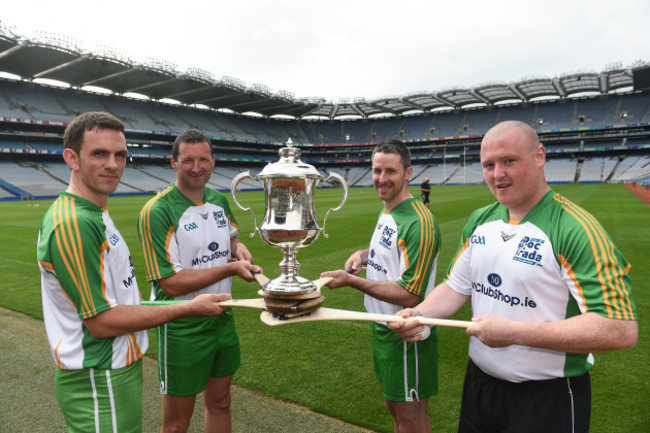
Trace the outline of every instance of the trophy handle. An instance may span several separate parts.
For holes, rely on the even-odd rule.
[[[330,173],[330,176],[325,179],[325,183],[326,182],[331,179],[335,179],[339,182],[342,187],[344,191],[342,200],[338,206],[334,208],[330,208],[326,213],[323,222],[323,226],[321,230],[324,237],[328,239],[328,235],[325,231],[326,221],[331,211],[338,211],[343,206],[346,201],[348,192],[348,186],[346,182],[342,176],[336,173]]]
[[[238,184],[244,179],[248,178],[256,181],[257,179],[250,176],[250,172],[246,171],[239,174],[233,178],[231,185],[231,191],[233,200],[238,206],[238,207],[244,211],[248,211],[252,215],[254,222],[254,231],[249,234],[252,238],[259,229],[256,222],[256,216],[251,208],[242,206],[238,200],[236,196],[236,189]]]

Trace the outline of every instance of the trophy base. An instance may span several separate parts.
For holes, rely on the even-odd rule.
[[[276,295],[293,295],[313,292],[317,290],[317,286],[311,281],[305,278],[298,276],[281,276],[272,280],[264,287],[263,291],[266,293]]]
[[[319,309],[325,298],[322,295],[311,299],[286,299],[286,297],[281,295],[268,295],[264,297],[265,306],[265,310],[269,312],[285,318],[295,317],[313,312]]]

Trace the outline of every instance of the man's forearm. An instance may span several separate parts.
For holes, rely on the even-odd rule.
[[[147,306],[119,305],[101,313],[89,319],[83,320],[86,326],[95,338],[107,338],[148,329],[176,319],[190,315],[193,307],[190,303],[178,303],[178,304],[155,306]]]
[[[446,318],[457,312],[462,306],[466,304],[470,297],[461,294],[455,291],[445,283],[440,283],[425,299],[421,304],[417,306],[418,310],[426,317],[442,318]]]
[[[355,288],[375,298],[397,305],[405,307],[413,307],[420,302],[420,296],[410,293],[396,282],[380,282],[354,276],[351,276],[350,282],[350,286]]]
[[[600,316],[595,313],[586,313],[569,319],[557,322],[535,323],[525,323],[519,322],[514,328],[515,333],[514,344],[524,345],[571,353],[587,353],[621,349],[634,346],[638,337],[638,325],[636,321],[611,319]]]
[[[231,263],[207,269],[193,270],[195,269],[184,269],[171,276],[158,281],[165,294],[170,297],[174,297],[190,293],[208,286],[229,277],[236,275],[235,266]]]

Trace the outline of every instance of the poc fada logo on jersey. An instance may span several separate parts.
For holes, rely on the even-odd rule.
[[[540,252],[541,245],[545,242],[541,239],[524,236],[519,243],[513,260],[528,264],[541,266],[542,255]]]
[[[226,227],[227,224],[227,220],[225,216],[223,211],[219,210],[221,211],[217,211],[213,212],[213,216],[216,222],[217,226],[217,227],[221,228]]]

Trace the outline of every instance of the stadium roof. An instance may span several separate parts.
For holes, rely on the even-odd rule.
[[[252,112],[265,116],[281,115],[302,118],[313,116],[333,119],[348,116],[367,118],[374,115],[399,115],[409,112],[493,105],[503,101],[525,102],[538,98],[562,98],[587,92],[602,94],[633,86],[632,71],[621,66],[602,72],[589,72],[568,74],[557,78],[535,78],[507,84],[497,83],[470,89],[451,89],[435,92],[421,92],[404,96],[392,96],[369,101],[363,98],[342,99],[337,102],[328,101],[323,98],[297,98],[287,91],[272,92],[268,86],[257,84],[247,87],[241,80],[231,77],[216,79],[207,71],[196,69],[178,72],[173,63],[150,59],[147,63],[137,63],[115,51],[107,50],[101,54],[82,51],[76,42],[68,38],[50,35],[36,39],[19,37],[0,25],[0,71],[16,75],[26,80],[47,79],[63,82],[77,88],[91,86],[107,89],[117,94],[135,93],[144,95],[154,100],[171,99],[190,105],[203,105],[215,109],[226,109],[240,114]]]

